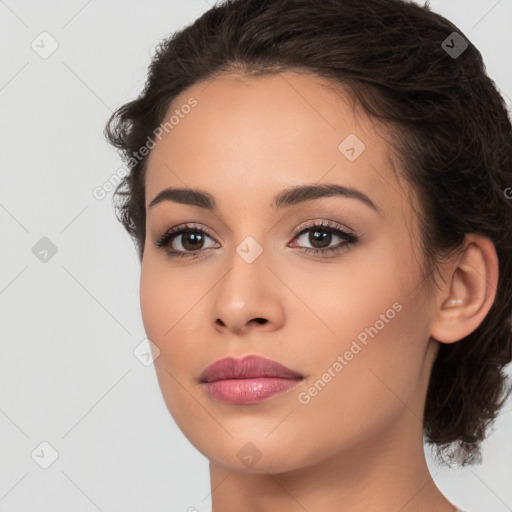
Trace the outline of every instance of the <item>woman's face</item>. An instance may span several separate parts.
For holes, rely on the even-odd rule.
[[[147,229],[140,284],[142,317],[147,336],[160,350],[154,364],[165,402],[178,426],[197,449],[216,464],[240,471],[276,472],[305,467],[336,455],[353,456],[370,447],[374,450],[411,438],[421,439],[424,396],[437,345],[430,337],[428,312],[433,299],[421,277],[416,216],[408,191],[396,178],[389,161],[387,144],[378,136],[378,126],[339,95],[325,87],[319,77],[291,72],[245,80],[230,74],[189,88],[175,100],[166,118],[176,116],[159,135],[149,157],[146,180]],[[239,358],[249,355],[261,356],[284,365],[302,376],[302,380],[247,380],[248,400],[239,391],[243,383],[204,384],[199,377],[209,364],[229,356]],[[281,194],[295,187],[319,187],[327,184],[354,190],[346,194]],[[189,195],[168,195],[150,205],[163,189],[197,189],[211,197],[213,209]],[[163,248],[155,243],[173,227],[190,228],[191,233],[174,235]],[[286,383],[279,393],[264,395],[264,383]]]

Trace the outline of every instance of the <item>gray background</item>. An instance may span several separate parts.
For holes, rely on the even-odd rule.
[[[132,353],[145,337],[138,300],[139,264],[131,241],[115,218],[109,191],[103,199],[95,199],[92,190],[103,185],[122,165],[116,153],[103,139],[102,130],[112,110],[139,94],[145,80],[147,67],[156,43],[210,8],[206,0],[128,1],[26,1],[0,0],[0,234],[0,330],[2,353],[0,360],[0,510],[4,512],[182,511],[210,509],[208,462],[184,437],[165,408],[152,366],[146,366]],[[467,511],[503,512],[512,510],[512,488],[508,484],[512,475],[512,405],[508,402],[484,447],[483,464],[466,470],[446,470],[429,462],[435,481],[448,498]],[[489,73],[511,105],[512,0],[433,0],[430,7],[455,23],[482,51]],[[34,40],[39,52],[50,51],[52,40],[42,32],[47,31],[58,44],[56,52],[44,59],[30,46]],[[46,470],[40,466],[52,462],[52,448],[40,444],[47,441],[59,455]],[[58,250],[52,256],[50,244]]]

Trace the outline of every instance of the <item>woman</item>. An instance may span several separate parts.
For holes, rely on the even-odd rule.
[[[427,468],[422,441],[433,444],[444,458],[468,465],[478,460],[479,446],[509,391],[503,368],[511,360],[512,262],[512,132],[504,101],[485,72],[480,53],[455,25],[424,7],[398,0],[329,0],[231,0],[211,8],[195,22],[159,45],[142,95],[114,113],[105,131],[110,142],[121,150],[130,171],[117,191],[119,217],[135,242],[141,262],[140,302],[144,327],[152,345],[158,379],[169,412],[192,444],[209,459],[213,512],[305,510],[452,512],[458,509],[438,490]]]

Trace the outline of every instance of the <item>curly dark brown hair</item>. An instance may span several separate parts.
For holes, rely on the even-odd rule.
[[[232,71],[255,77],[287,70],[311,72],[345,88],[371,116],[381,119],[391,135],[388,142],[399,163],[397,167],[421,200],[418,216],[424,260],[424,276],[431,281],[441,258],[459,249],[466,233],[480,233],[492,239],[499,260],[499,277],[495,300],[487,316],[476,330],[458,343],[441,345],[433,367],[425,404],[424,427],[425,441],[436,446],[440,460],[469,464],[480,459],[480,445],[510,391],[504,366],[512,360],[512,129],[505,102],[493,81],[487,76],[481,53],[457,27],[428,7],[400,0],[280,0],[228,0],[209,9],[201,17],[159,44],[149,68],[147,82],[138,98],[120,107],[111,117],[104,131],[109,142],[118,148],[130,170],[114,192],[116,214],[133,239],[142,262],[145,240],[145,173],[147,158],[139,151],[151,141],[175,97],[195,83]]]

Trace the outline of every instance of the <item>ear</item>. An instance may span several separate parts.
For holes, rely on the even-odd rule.
[[[495,298],[498,279],[498,259],[494,245],[491,240],[487,237],[472,233],[466,235],[461,249],[454,261],[448,263],[443,272],[443,283],[437,291],[430,326],[431,336],[438,341],[444,343],[453,343],[472,333],[481,324],[491,307]]]

